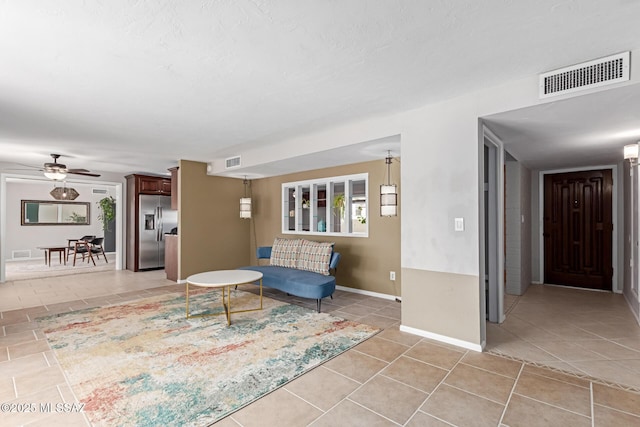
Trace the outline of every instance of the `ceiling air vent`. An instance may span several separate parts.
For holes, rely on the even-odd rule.
[[[627,51],[622,53],[544,73],[539,76],[540,94],[540,98],[545,98],[558,95],[566,94],[583,90],[612,84],[629,80],[630,62],[630,52]]]
[[[232,168],[239,167],[241,164],[241,159],[240,155],[235,157],[228,158],[225,160],[225,164],[227,169]]]

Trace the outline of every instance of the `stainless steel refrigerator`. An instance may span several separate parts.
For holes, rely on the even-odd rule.
[[[165,253],[165,245],[164,234],[171,232],[172,228],[177,227],[177,211],[171,209],[171,196],[149,195],[139,195],[139,246],[138,269],[155,269],[164,267]]]

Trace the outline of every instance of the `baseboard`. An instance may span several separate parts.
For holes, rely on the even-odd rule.
[[[627,303],[629,308],[637,323],[640,325],[640,312],[634,310],[632,303],[628,297],[627,299],[627,295],[623,294],[624,298],[624,299]],[[635,301],[636,305],[636,309],[638,301]]]
[[[544,282],[536,281],[531,281],[531,285],[532,284],[542,285],[543,283]]]
[[[391,295],[364,290],[352,288],[337,285],[336,289],[343,291],[360,294],[390,300],[395,300],[400,297],[398,297]]]
[[[432,339],[438,341],[478,352],[482,352],[485,345],[485,341],[481,344],[476,344],[442,335],[433,333],[410,327],[403,325],[400,326],[400,331],[406,332],[426,338]]]

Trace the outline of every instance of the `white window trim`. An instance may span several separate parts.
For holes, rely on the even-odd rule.
[[[351,237],[368,237],[370,219],[369,198],[369,190],[368,173],[355,174],[299,181],[282,183],[281,188],[281,204],[282,210],[281,231],[284,234],[328,236]],[[310,196],[310,205],[309,209],[310,227],[312,230],[311,220],[314,216],[317,204],[315,199],[314,190],[314,186],[320,186],[324,185],[326,190],[326,229],[331,230],[331,201],[333,198],[333,189],[331,183],[343,182],[345,186],[345,199],[348,204],[345,208],[345,224],[347,224],[347,230],[340,232],[324,231],[326,232],[300,230],[300,222],[296,218],[295,225],[296,230],[289,230],[288,225],[290,210],[288,204],[288,189],[293,188],[297,191],[308,187]],[[349,184],[353,181],[364,181],[365,185],[366,210],[367,214],[366,228],[364,232],[351,232],[351,187]],[[296,214],[301,211],[302,205],[301,198],[296,198],[294,210]]]

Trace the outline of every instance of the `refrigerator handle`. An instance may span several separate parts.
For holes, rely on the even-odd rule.
[[[162,207],[158,207],[159,226],[158,229],[158,241],[162,241],[164,236],[163,225],[163,209]]]

